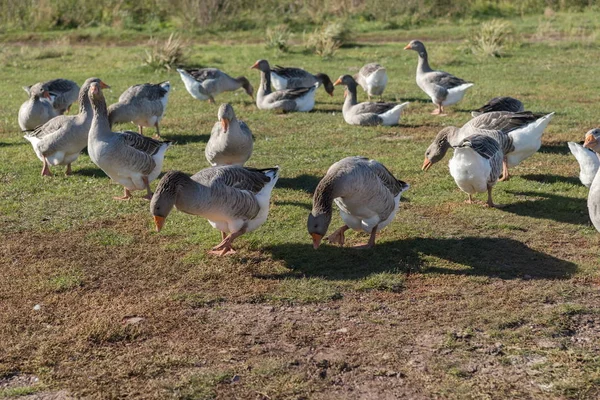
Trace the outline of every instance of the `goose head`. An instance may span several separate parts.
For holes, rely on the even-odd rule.
[[[595,151],[600,154],[600,129],[596,128],[589,131],[585,134],[585,139],[584,144],[583,146],[587,148]]]
[[[267,60],[262,59],[257,61],[249,68],[253,69],[257,69],[260,71],[268,74],[270,71],[270,66]]]
[[[334,87],[334,85],[330,79],[329,76],[323,73],[317,73],[315,76],[324,86],[325,91],[331,96],[333,97]]]
[[[39,99],[44,98],[48,99],[48,100],[52,101],[52,98],[49,91],[44,88],[41,84],[36,84],[29,87],[29,93],[31,98]]]
[[[236,82],[237,81],[241,83],[244,90],[252,99],[254,99],[253,95],[254,91],[254,89],[247,78],[243,76],[241,76],[236,78]]]
[[[420,56],[425,57],[427,53],[426,54],[426,49],[424,45],[421,41],[417,40],[413,40],[403,48],[405,49],[403,50],[412,50],[417,52]]]
[[[356,92],[357,84],[355,80],[352,76],[348,75],[342,75],[335,81],[333,85],[335,86],[340,85],[346,86],[347,89],[344,92],[344,96],[345,98],[348,94],[348,90],[352,93]]]
[[[459,128],[450,126],[443,129],[438,133],[433,141],[427,149],[425,153],[425,157],[424,162],[422,166],[422,170],[426,171],[435,163],[439,161],[443,158],[450,147],[451,147],[449,141],[448,137],[454,134],[459,131]]]
[[[174,207],[178,194],[184,183],[190,180],[188,176],[179,171],[168,171],[162,178],[158,184],[150,203],[150,210],[153,216],[157,233],[161,231],[167,217]]]
[[[235,114],[233,108],[230,104],[226,103],[224,103],[219,107],[218,114],[218,118],[221,123],[222,127],[225,132],[228,130],[231,120],[235,118]]]
[[[314,210],[308,215],[307,227],[308,231],[311,236],[313,240],[313,248],[316,249],[319,247],[321,242],[327,231],[331,221],[332,216],[331,213],[327,213],[315,212]]]

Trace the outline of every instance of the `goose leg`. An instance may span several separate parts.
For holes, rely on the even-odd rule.
[[[116,196],[117,197],[113,197],[113,199],[118,200],[128,200],[132,197],[130,192],[125,186],[124,188],[124,196],[120,197]]]
[[[373,248],[375,244],[375,240],[377,231],[377,224],[373,229],[370,236],[368,243],[363,245],[359,245],[354,247],[356,249],[368,249]]]
[[[159,126],[158,121],[155,125],[156,131],[156,137],[160,139],[161,138]]]
[[[488,187],[487,189],[488,193],[488,197],[487,201],[486,206],[492,208],[501,208],[505,207],[505,205],[499,204],[494,204],[492,197],[492,187]]]
[[[221,231],[222,242],[223,241],[224,241],[227,236],[227,234],[225,232]]]
[[[468,194],[468,199],[464,202],[468,204],[473,204],[473,199],[471,194]]]
[[[442,115],[443,111],[442,105],[441,104],[437,104],[438,108],[431,112],[432,115]]]
[[[70,162],[67,166],[67,171],[66,169],[65,175],[68,176],[72,175],[71,163]]]
[[[138,127],[138,133],[143,136],[143,128],[140,124]]]
[[[236,252],[232,247],[232,242],[238,237],[242,235],[246,232],[246,228],[242,228],[242,229],[227,236],[221,243],[216,246],[212,248],[213,249],[207,253],[221,256],[232,253]]]
[[[211,96],[209,96],[208,102],[211,104],[215,104],[215,101],[213,97]]]
[[[344,235],[345,231],[349,229],[349,228],[346,224],[338,229],[333,233],[325,238],[325,240],[330,241],[328,242],[338,244],[341,246],[343,246],[345,242],[345,238]]]
[[[143,197],[143,198],[147,200],[151,200],[152,199],[153,193],[150,188],[149,184],[148,177],[142,177],[142,179],[145,185],[147,191],[147,195]]]
[[[42,168],[41,175],[44,176],[53,176],[49,168],[48,163],[46,158],[44,156],[43,165],[43,170]]]
[[[498,180],[501,181],[508,181],[510,178],[507,162],[507,157],[505,156],[503,160],[503,168],[502,177]]]

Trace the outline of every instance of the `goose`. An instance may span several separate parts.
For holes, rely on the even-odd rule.
[[[587,187],[590,187],[597,172],[600,166],[600,159],[595,151],[587,148],[578,143],[572,142],[568,142],[568,147],[577,160],[580,166],[580,171],[579,178],[582,184]]]
[[[344,75],[337,79],[334,85],[346,85],[345,99],[342,111],[344,119],[349,125],[361,125],[366,126],[381,125],[388,126],[397,125],[402,111],[409,103],[407,102],[401,104],[389,103],[357,102],[357,84],[351,75]]]
[[[22,131],[30,131],[52,119],[58,115],[52,104],[50,93],[40,84],[35,84],[29,88],[29,99],[21,105],[18,115],[18,122]]]
[[[454,147],[454,155],[449,163],[450,174],[454,179],[458,187],[468,195],[467,203],[473,204],[472,194],[486,192],[488,196],[486,206],[500,208],[503,206],[493,202],[492,195],[492,189],[499,179],[502,169],[503,155],[502,150],[498,142],[492,137],[479,134],[474,134],[463,139],[458,145]]]
[[[331,96],[333,96],[334,86],[328,75],[322,73],[318,73],[314,75],[300,68],[275,66],[270,72],[272,86],[278,91],[288,89],[302,88],[311,87],[317,84],[324,87],[325,91]]]
[[[312,237],[314,250],[318,248],[329,227],[332,216],[332,206],[334,201],[339,208],[341,217],[345,224],[325,239],[332,243],[336,243],[343,246],[345,241],[344,232],[349,229],[357,231],[363,231],[370,234],[370,239],[366,245],[357,246],[357,248],[372,248],[375,243],[375,235],[392,221],[398,209],[401,196],[410,186],[406,183],[395,178],[385,166],[375,160],[357,156],[345,158],[333,164],[319,183],[314,194],[312,210],[308,217],[307,226],[309,233]]]
[[[524,107],[522,102],[517,99],[510,97],[495,97],[481,107],[471,112],[472,117],[476,117],[482,114],[496,111],[517,112],[521,112],[525,111]]]
[[[243,76],[235,78],[216,68],[203,68],[201,69],[177,69],[178,72],[187,90],[193,98],[203,101],[207,100],[211,103],[215,102],[214,97],[220,93],[226,91],[234,91],[242,87],[252,99],[254,90],[248,79]]]
[[[443,158],[450,147],[458,145],[466,137],[477,133],[487,135],[492,135],[500,143],[505,159],[503,163],[503,172],[501,181],[510,179],[508,168],[515,166],[536,152],[541,146],[541,135],[551,120],[554,113],[544,115],[527,112],[518,113],[500,112],[493,112],[483,114],[469,121],[461,128],[451,126],[443,129],[439,132],[425,153],[425,158],[422,168],[425,172],[435,163]]]
[[[24,136],[31,144],[37,156],[43,163],[42,176],[53,176],[48,165],[67,165],[66,175],[72,175],[71,164],[77,159],[80,153],[88,145],[88,134],[92,121],[92,107],[87,92],[93,83],[101,87],[108,88],[108,86],[98,78],[88,78],[80,89],[79,98],[79,114],[72,116],[63,115],[55,117]]]
[[[174,205],[180,211],[206,218],[213,227],[221,231],[222,241],[208,253],[221,256],[235,252],[231,244],[237,237],[257,229],[265,222],[268,216],[271,193],[279,177],[279,167],[264,169],[245,168],[240,166],[218,166],[204,169],[190,177],[179,171],[169,171],[161,178],[150,204],[150,209],[153,216],[157,232],[161,230]]]
[[[132,122],[138,126],[139,134],[142,135],[144,126],[148,127],[153,126],[156,128],[156,136],[160,138],[159,124],[165,113],[171,86],[169,80],[158,84],[152,84],[148,83],[135,85],[130,87],[121,94],[118,103],[112,104],[108,109],[108,115],[111,129],[115,123]]]
[[[233,107],[229,104],[223,104],[219,107],[218,114],[219,122],[215,123],[212,129],[210,138],[205,149],[205,155],[208,161],[212,166],[223,165],[236,165],[243,166],[246,161],[250,158],[253,148],[253,138],[252,133],[248,126],[242,121],[238,121],[234,112]]]
[[[317,85],[307,88],[288,89],[274,92],[272,93],[270,67],[268,61],[264,60],[258,60],[251,68],[260,70],[261,76],[261,81],[260,86],[257,92],[256,101],[257,107],[262,110],[277,109],[285,112],[292,111],[307,112],[313,109],[315,102],[315,94]]]
[[[455,104],[462,100],[467,90],[475,84],[473,84],[446,72],[433,70],[429,65],[427,52],[423,43],[417,40],[413,40],[403,49],[408,50],[413,50],[417,52],[419,56],[416,77],[417,85],[431,98],[433,102],[438,108],[431,113],[434,115],[444,115],[444,107]]]
[[[72,104],[77,101],[80,89],[78,85],[73,81],[65,79],[55,79],[41,83],[44,89],[50,93],[52,100],[52,104],[58,115],[61,115],[69,111]],[[33,86],[24,86],[23,88],[28,94]]]
[[[111,131],[105,99],[99,83],[94,82],[89,89],[89,98],[92,104],[93,118],[88,137],[88,152],[92,161],[99,167],[113,180],[124,186],[124,197],[113,197],[117,200],[128,200],[132,197],[130,191],[146,189],[147,195],[143,198],[150,200],[152,196],[149,184],[160,174],[165,153],[171,142],[154,140],[129,131],[121,133]]]
[[[600,173],[597,172],[591,184],[587,201],[589,216],[594,226],[599,233],[600,231]],[[592,129],[586,133],[585,138],[584,147],[592,150],[600,154],[600,129]]]
[[[382,100],[382,95],[388,82],[388,78],[386,70],[384,67],[377,63],[371,63],[364,65],[354,77],[355,81],[360,85],[367,94],[370,102],[372,96],[379,96]]]

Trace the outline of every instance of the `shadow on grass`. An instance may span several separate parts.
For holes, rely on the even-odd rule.
[[[163,140],[168,140],[172,141],[176,144],[181,145],[192,143],[204,142],[205,143],[209,141],[210,135],[208,134],[163,134]]]
[[[108,176],[99,168],[91,167],[84,167],[86,168],[77,169],[73,169],[73,171],[74,175],[78,175],[92,177],[104,178]]]
[[[561,142],[556,144],[548,145],[542,145],[538,151],[541,153],[548,154],[555,154],[564,155],[571,154],[571,152],[566,142]]]
[[[309,213],[312,209],[312,205],[308,203],[299,202],[293,201],[275,201],[275,205],[280,206],[292,206],[302,208],[308,211]]]
[[[501,210],[507,212],[519,215],[541,219],[547,219],[559,222],[581,225],[586,225],[589,221],[587,210],[587,200],[585,199],[563,196],[549,193],[529,192],[522,192],[506,191],[509,193],[519,196],[527,196],[536,197],[536,199],[518,201],[507,206]]]
[[[26,145],[30,143],[26,141],[25,141],[21,142],[0,142],[0,148],[5,147],[17,146]]]
[[[529,174],[527,175],[521,175],[520,177],[527,180],[534,181],[542,183],[548,183],[552,184],[557,183],[567,183],[575,185],[582,185],[578,177],[569,177],[557,175],[549,174]]]
[[[307,193],[312,194],[316,188],[321,178],[311,175],[306,174],[302,174],[293,178],[287,178],[283,177],[278,180],[276,186],[278,188],[283,188],[297,190],[301,190]]]
[[[277,260],[283,260],[292,271],[288,277],[312,276],[335,280],[351,280],[364,278],[374,273],[402,271],[407,272],[420,270],[424,273],[498,277],[504,279],[518,279],[527,275],[532,279],[567,279],[578,270],[576,264],[534,250],[519,241],[507,238],[491,238],[471,237],[446,239],[428,238],[417,238],[376,244],[375,248],[370,250],[360,250],[324,244],[318,250],[314,250],[309,236],[306,244],[284,244],[265,249]],[[426,259],[434,257],[467,267],[454,269],[436,265]],[[282,279],[282,275],[258,276],[267,279]]]

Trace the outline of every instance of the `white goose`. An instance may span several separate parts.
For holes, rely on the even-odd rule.
[[[431,113],[435,115],[443,115],[444,111],[443,107],[455,104],[462,100],[467,90],[474,85],[474,84],[443,71],[437,71],[432,69],[429,65],[427,52],[423,43],[417,40],[413,40],[403,49],[416,51],[419,55],[416,77],[417,84],[427,95],[431,97],[432,102],[439,107]]]
[[[499,144],[493,137],[476,134],[463,139],[459,145],[454,148],[454,155],[449,164],[450,173],[461,190],[468,194],[468,198],[467,203],[471,204],[473,202],[472,195],[476,193],[482,193],[487,191],[488,195],[487,204],[488,207],[503,207],[494,203],[492,197],[492,189],[498,180],[502,170],[502,166],[503,154]]]
[[[587,201],[589,216],[594,226],[599,233],[600,231],[600,170],[598,171],[591,184]],[[600,154],[600,129],[592,129],[586,133],[585,138],[584,147],[594,150],[596,153]]]
[[[579,177],[582,184],[589,188],[591,185],[600,167],[600,160],[598,153],[579,144],[574,142],[567,142],[570,150],[577,160],[580,166],[580,172]]]
[[[232,242],[238,237],[246,233],[254,231],[264,223],[268,216],[270,199],[272,190],[278,179],[279,168],[260,169],[245,168],[238,166],[219,166],[205,169],[190,177],[180,171],[170,171],[164,175],[158,185],[150,205],[150,209],[153,214],[157,232],[161,230],[167,217],[174,206],[180,211],[190,214],[199,215],[208,219],[210,224],[222,233],[222,241],[208,253],[222,255],[235,252],[232,247]]]
[[[243,76],[235,78],[216,68],[202,68],[200,69],[177,69],[188,93],[194,98],[202,101],[207,100],[211,103],[215,103],[214,96],[225,91],[234,91],[243,87],[246,93],[252,98],[254,89],[247,79]]]
[[[341,217],[345,224],[325,239],[331,242],[344,245],[345,239],[344,234],[346,230],[363,231],[370,234],[369,242],[365,245],[358,246],[358,248],[370,248],[374,246],[376,233],[385,227],[393,220],[398,209],[401,196],[410,186],[406,183],[395,178],[385,166],[377,161],[362,157],[347,157],[333,164],[319,183],[314,193],[312,210],[308,217],[307,225],[308,231],[313,240],[313,248],[318,248],[329,227],[333,211],[333,201],[339,207]]]
[[[388,76],[385,68],[377,63],[370,63],[365,65],[364,65],[354,77],[355,81],[360,85],[367,94],[370,102],[372,96],[378,96],[382,97],[383,92],[388,82]]]
[[[503,165],[503,173],[502,180],[509,179],[508,168],[515,166],[536,152],[541,146],[541,137],[545,129],[551,120],[554,112],[546,115],[527,112],[518,113],[502,112],[492,112],[483,114],[469,121],[461,128],[451,126],[443,129],[439,132],[425,153],[425,158],[422,169],[426,171],[435,163],[443,158],[450,147],[458,145],[465,137],[475,134],[492,135],[500,143],[505,159]]]
[[[137,190],[147,190],[147,195],[143,198],[151,200],[152,194],[149,184],[160,174],[166,150],[170,146],[171,142],[164,142],[145,137],[133,132],[126,132],[120,133],[111,131],[105,99],[99,83],[92,83],[88,94],[92,103],[93,117],[88,137],[88,152],[91,159],[100,168],[113,180],[124,186],[124,197],[113,197],[117,200],[128,200],[132,197],[130,191]]]

